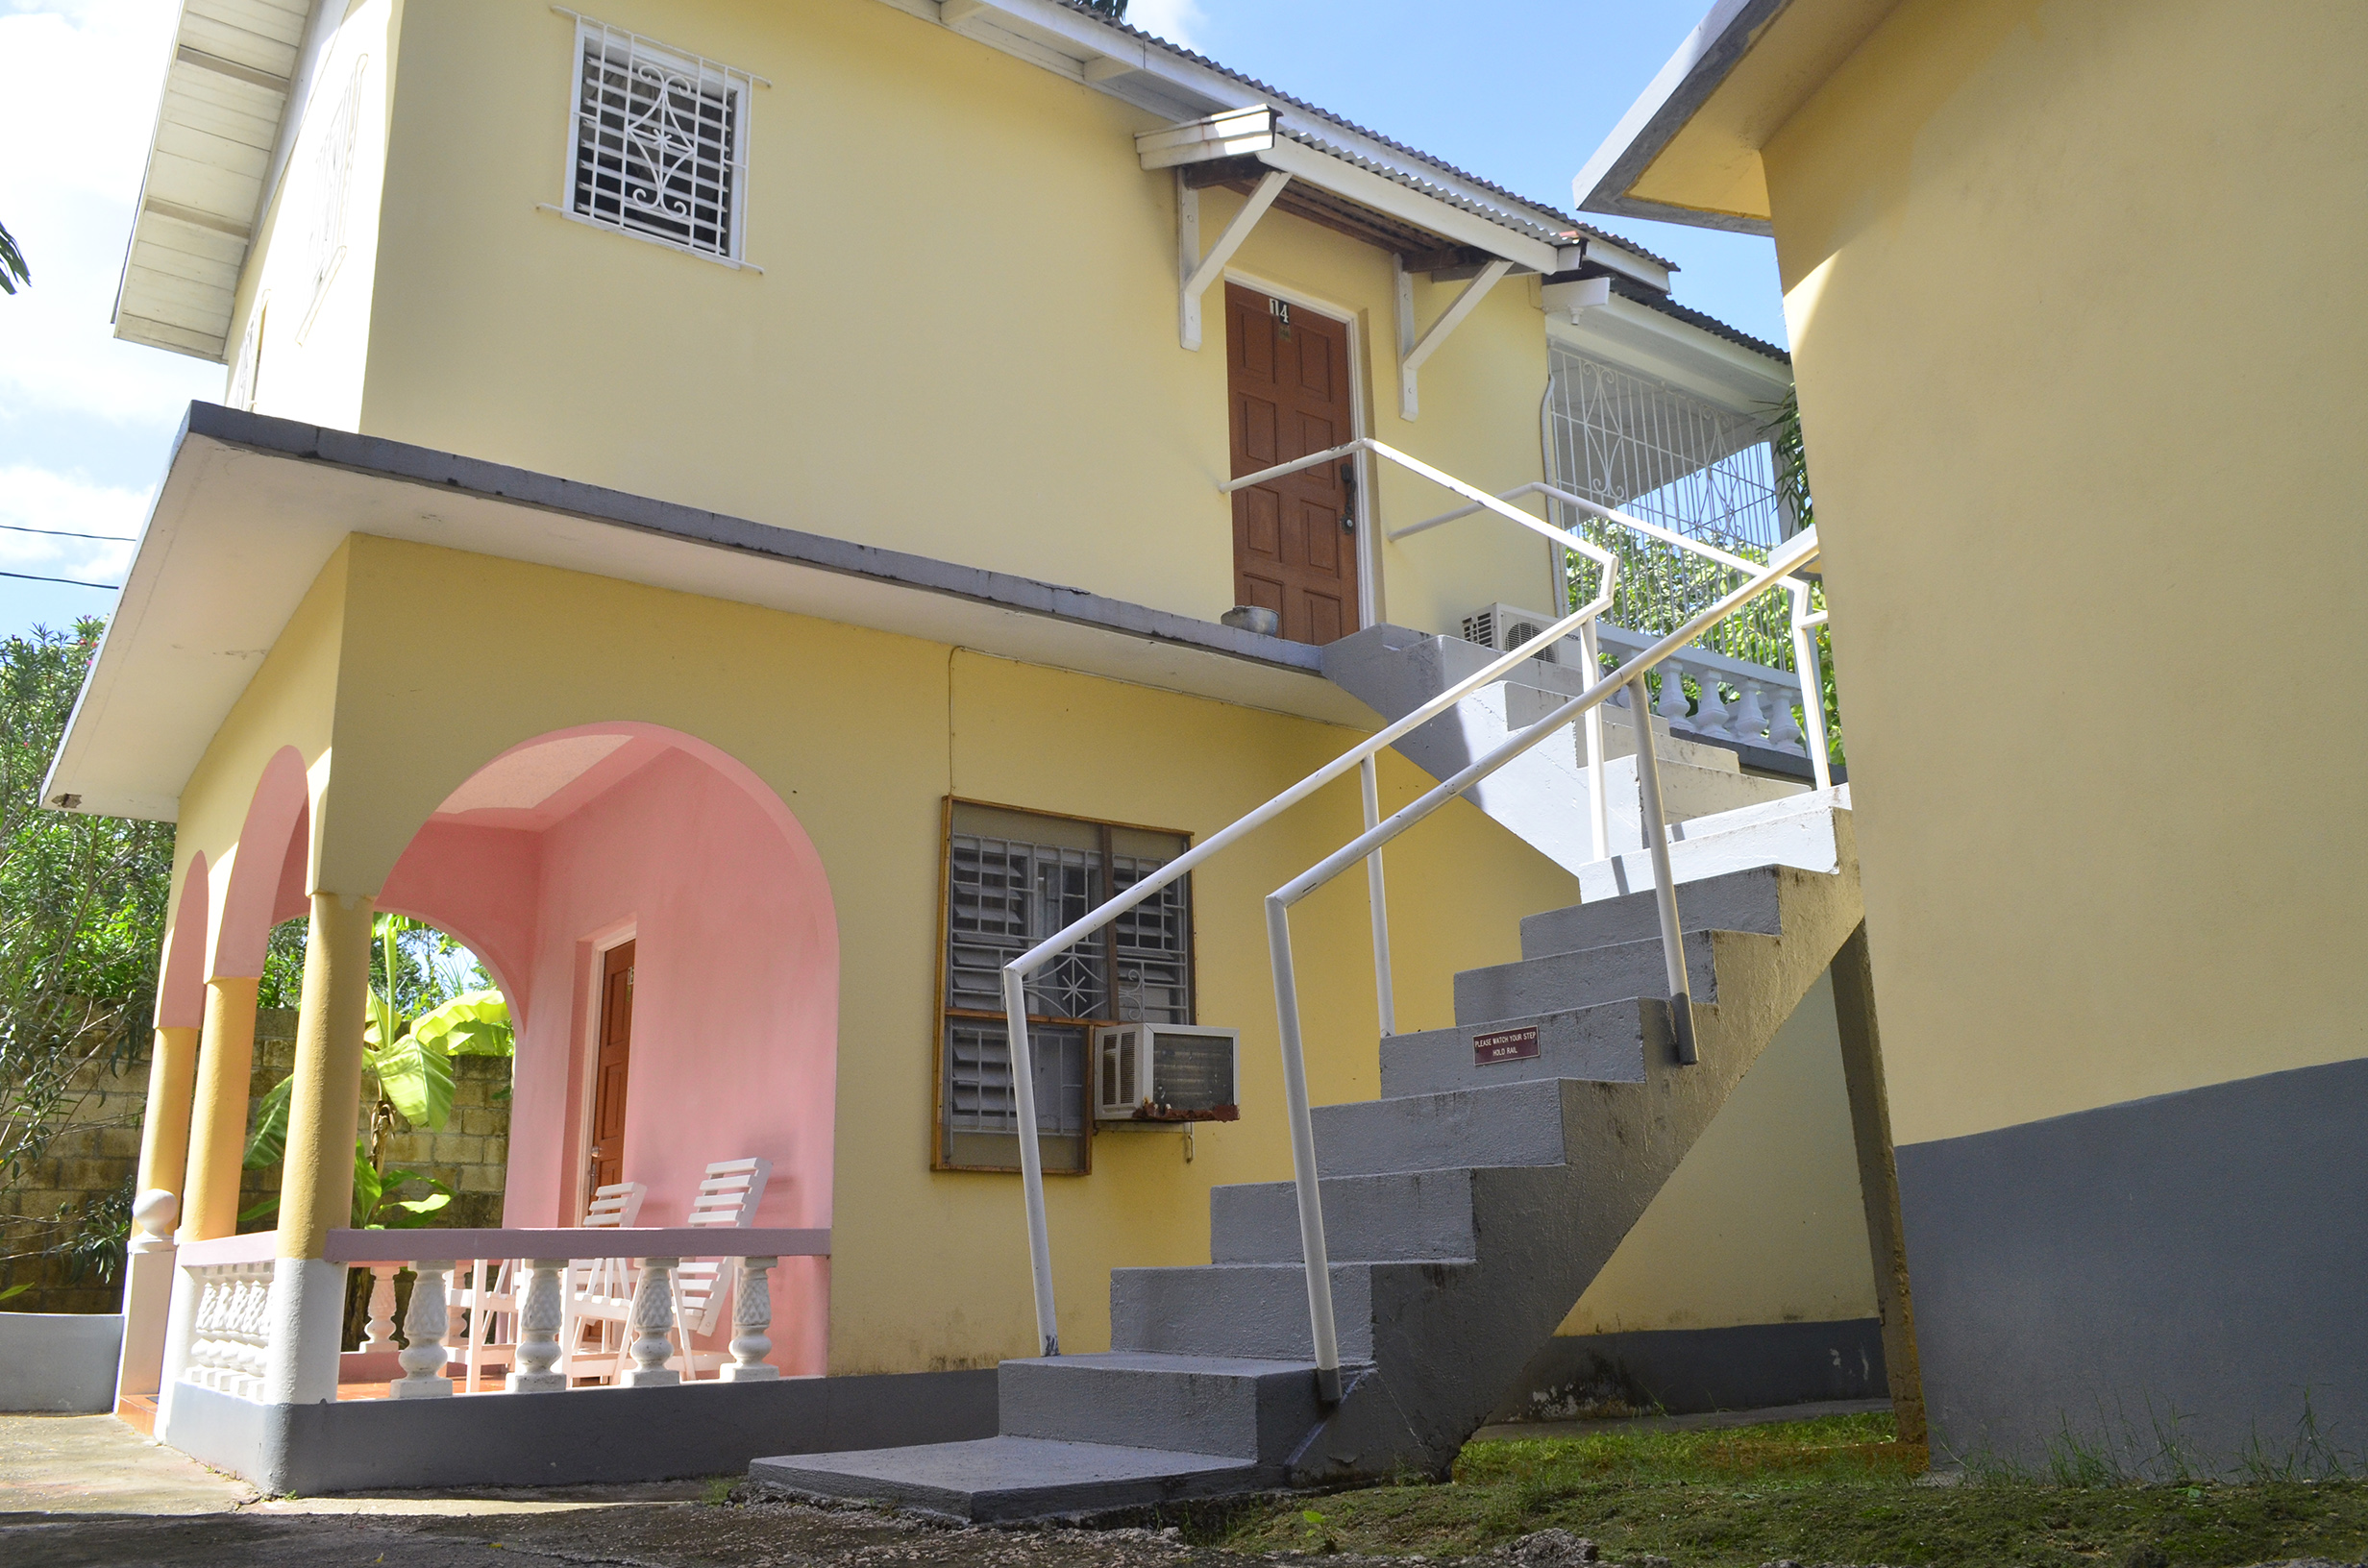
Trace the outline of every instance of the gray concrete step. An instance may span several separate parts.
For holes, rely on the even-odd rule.
[[[1178,1355],[1286,1360],[1313,1359],[1313,1348],[1304,1268],[1295,1263],[1120,1269],[1113,1272],[1111,1300],[1112,1348]],[[1344,1363],[1372,1360],[1376,1291],[1393,1300],[1418,1292],[1439,1271],[1465,1268],[1466,1264],[1430,1262],[1336,1262],[1329,1270],[1340,1355]]]
[[[1616,943],[1465,971],[1454,977],[1455,1016],[1459,1025],[1524,1018],[1635,997],[1667,998],[1667,984],[1663,943],[1657,935],[1649,940]],[[1707,1005],[1716,1000],[1710,932],[1697,930],[1682,936],[1693,1001]]]
[[[1659,929],[1656,894],[1649,890],[1526,917],[1520,923],[1522,956],[1532,959],[1577,951],[1607,944],[1658,939]],[[1685,885],[1678,899],[1681,927],[1686,930],[1724,929],[1779,936],[1779,880],[1774,868],[1756,868]]]
[[[1329,1177],[1487,1166],[1558,1164],[1565,1161],[1563,1090],[1559,1080],[1530,1080],[1481,1088],[1316,1107],[1312,1115],[1320,1172]]]
[[[1114,1352],[1103,1354],[1003,1361],[999,1368],[999,1431],[1006,1435],[1135,1447],[1162,1447],[1278,1464],[1287,1460],[1320,1419],[1313,1361]]]
[[[752,1462],[749,1479],[756,1489],[777,1495],[877,1501],[976,1524],[1088,1513],[1252,1490],[1262,1482],[1258,1465],[1243,1458],[1001,1435],[967,1442],[762,1458]]]
[[[1496,1086],[1527,1079],[1576,1079],[1602,1082],[1641,1082],[1644,1075],[1644,1052],[1666,1036],[1666,1003],[1659,997],[1629,997],[1593,1006],[1400,1035],[1380,1041],[1381,1086],[1384,1096],[1401,1096]],[[1531,1029],[1537,1033],[1534,1041],[1520,1038]]]
[[[1328,1257],[1336,1262],[1465,1260],[1473,1257],[1476,1249],[1470,1171],[1451,1169],[1320,1179],[1319,1183]],[[1212,1255],[1214,1262],[1297,1263],[1302,1258],[1295,1185],[1287,1182],[1220,1186],[1211,1190]]]

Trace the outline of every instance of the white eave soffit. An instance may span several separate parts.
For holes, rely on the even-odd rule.
[[[116,302],[115,337],[223,362],[237,288],[312,10],[309,0],[184,0]]]

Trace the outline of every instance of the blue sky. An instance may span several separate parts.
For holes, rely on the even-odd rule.
[[[119,582],[131,546],[62,535],[136,533],[186,402],[222,395],[223,367],[111,340],[108,324],[177,6],[174,0],[0,0],[0,97],[19,134],[0,139],[0,212],[33,266],[33,287],[0,303],[0,571]],[[1406,0],[1134,0],[1129,19],[1272,86],[1524,194],[1567,210],[1572,175],[1707,9],[1711,0],[1508,0],[1450,7]],[[1600,225],[1680,263],[1678,298],[1770,341],[1785,342],[1772,249],[1764,239],[1608,219]],[[112,593],[0,577],[0,636],[112,608]]]

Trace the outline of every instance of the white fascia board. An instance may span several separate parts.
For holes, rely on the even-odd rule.
[[[1575,323],[1566,315],[1548,315],[1546,328],[1550,338],[1616,366],[1659,379],[1735,413],[1762,417],[1788,393],[1793,381],[1790,367],[1725,338],[1614,293],[1603,305],[1581,310]]]
[[[138,544],[121,594],[41,794],[46,804],[69,795],[82,812],[174,821],[182,789],[332,553],[356,532],[557,568],[962,647],[1024,662],[1370,730],[1377,716],[1322,677],[1315,649],[1075,590],[727,517],[396,443],[323,430],[209,404],[194,404]]]

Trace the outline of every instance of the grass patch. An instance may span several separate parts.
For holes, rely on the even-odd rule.
[[[1576,1438],[1468,1445],[1448,1482],[1382,1485],[1265,1510],[1236,1523],[1223,1543],[1236,1551],[1321,1550],[1438,1556],[1478,1553],[1537,1530],[1559,1527],[1594,1538],[1609,1560],[1659,1555],[1682,1568],[1752,1568],[1775,1560],[1978,1568],[2216,1568],[2318,1555],[2347,1561],[2368,1556],[2368,1485],[2350,1480],[2272,1480],[2238,1485],[2068,1485],[1995,1472],[1952,1487],[1912,1483],[1926,1465],[1922,1450],[1896,1442],[1889,1414],[1875,1413],[1718,1431],[1608,1433]]]

